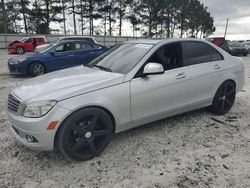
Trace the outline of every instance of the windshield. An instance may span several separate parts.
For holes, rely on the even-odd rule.
[[[30,37],[26,37],[22,38],[20,42],[26,42],[29,38]]]
[[[229,46],[232,47],[244,47],[244,45],[240,43],[230,43]]]
[[[131,71],[136,65],[145,55],[153,46],[152,44],[132,44],[126,43],[128,44],[123,44],[117,45],[112,48],[91,62],[88,66],[92,67],[96,65],[99,66],[106,68],[113,72],[125,74]]]
[[[35,52],[38,53],[44,53],[48,51],[54,46],[57,44],[55,43],[49,43],[51,44],[47,44],[43,46],[41,46],[38,48],[37,48]]]

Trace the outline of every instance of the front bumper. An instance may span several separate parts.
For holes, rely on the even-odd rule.
[[[42,117],[38,118],[27,118],[14,113],[15,112],[8,111],[8,116],[10,121],[12,125],[10,129],[16,140],[25,146],[33,150],[40,151],[52,151],[54,148],[54,142],[55,136],[59,126],[64,119],[71,111],[62,107],[58,105],[56,105],[48,114]],[[51,130],[47,130],[48,125],[53,121],[59,121],[55,129]],[[35,138],[35,142],[29,142],[27,138],[27,136],[31,136]]]
[[[9,73],[13,75],[21,75],[25,76],[28,75],[27,70],[28,69],[26,63],[14,64],[13,65],[8,62],[8,65]]]
[[[8,53],[11,54],[16,54],[16,48],[8,48]]]

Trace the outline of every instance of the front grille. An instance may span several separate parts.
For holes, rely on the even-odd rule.
[[[10,93],[8,97],[8,109],[12,111],[17,112],[19,108],[21,102],[20,101],[17,97]]]

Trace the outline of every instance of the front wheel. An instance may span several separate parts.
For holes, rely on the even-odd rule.
[[[16,53],[19,54],[24,54],[25,52],[24,48],[20,47],[17,47],[16,49]]]
[[[41,75],[45,73],[45,69],[44,65],[43,65],[40,63],[32,63],[34,64],[30,65],[29,70],[29,74],[33,77],[35,77]]]
[[[223,115],[227,113],[232,107],[235,101],[236,95],[236,88],[235,84],[231,81],[226,81],[219,87],[213,100],[213,102],[211,108],[212,112],[218,115]]]
[[[112,121],[110,117],[106,112],[101,109],[93,107],[85,108],[77,111],[68,117],[63,123],[59,129],[57,134],[56,145],[63,154],[75,160],[84,161],[92,158],[96,156],[102,152],[109,142],[113,133],[113,125]]]

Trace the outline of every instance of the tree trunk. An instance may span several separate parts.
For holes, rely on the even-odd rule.
[[[25,33],[28,34],[27,22],[26,17],[24,4],[23,0],[21,0],[21,4],[22,10],[23,18],[25,29]]]
[[[4,0],[1,0],[2,8],[3,15],[3,19],[4,25],[3,23],[4,27],[4,33],[7,33],[8,32],[7,21],[6,12],[5,8],[5,4]]]
[[[66,35],[67,34],[66,29],[66,23],[65,10],[65,4],[64,0],[62,0],[62,5],[63,11],[62,9],[63,13],[63,19],[64,31],[64,35]]]
[[[107,34],[107,16],[105,12],[104,25],[104,36],[108,35]]]
[[[121,36],[122,28],[122,16],[123,18],[122,11],[122,4],[121,0],[118,2],[120,3],[119,16],[119,36]]]
[[[167,38],[170,38],[170,14],[168,9],[167,18]]]
[[[48,34],[49,33],[49,29],[50,17],[49,12],[50,14],[49,10],[50,12],[49,5],[49,0],[46,0],[46,32],[44,33]]]
[[[135,37],[135,25],[134,24],[132,25],[133,29],[132,27],[133,31],[133,37]]]
[[[83,22],[83,0],[80,0],[80,8],[81,14],[80,12],[81,19],[80,17],[81,21],[81,33],[83,36],[83,29],[84,31]]]
[[[73,19],[74,31],[74,35],[77,35],[76,24],[75,10],[75,0],[72,0],[72,7]]]
[[[149,12],[149,35],[148,33],[149,37],[152,37],[152,18],[150,10]]]
[[[112,36],[112,22],[111,13],[111,9],[109,12],[109,35]]]

